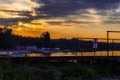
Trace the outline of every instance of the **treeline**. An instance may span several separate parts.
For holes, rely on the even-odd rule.
[[[18,45],[33,46],[33,45],[39,47],[39,48],[44,47],[53,47],[51,44],[50,36],[49,32],[45,32],[41,35],[39,36],[41,37],[32,38],[34,37],[26,37],[15,35],[12,34],[12,29],[6,28],[0,28],[0,50],[9,50],[16,49],[14,48]]]
[[[13,35],[12,34],[12,30],[7,28],[0,28],[0,49],[3,49],[1,50],[5,49],[9,49],[13,47],[14,45],[15,47],[14,42]]]
[[[46,47],[52,48],[59,47],[61,49],[67,50],[66,49],[70,50],[83,51],[93,51],[93,43],[92,41],[88,41],[80,40],[76,38],[68,39],[62,39],[64,38],[58,39],[50,39],[50,34],[49,32],[45,32],[41,35],[39,36],[41,37],[32,38],[34,37],[26,37],[14,35],[12,34],[12,30],[8,28],[0,28],[0,50],[11,50],[16,49],[14,48],[18,45],[24,45],[29,46],[33,45],[39,47],[37,48]],[[102,42],[100,43],[98,43],[98,48],[96,50],[102,51],[103,50],[107,50],[107,46],[108,47],[106,43]],[[112,44],[113,43],[109,44],[109,50],[113,50],[112,49],[116,50],[120,50],[120,44],[116,43]]]

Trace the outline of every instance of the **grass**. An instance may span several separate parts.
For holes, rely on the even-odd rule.
[[[69,62],[47,63],[38,63],[40,64],[33,63],[29,63],[27,62],[23,64],[22,63],[18,64],[20,63],[11,63],[6,61],[8,60],[0,62],[0,80],[95,80],[100,78],[101,77],[105,77],[113,75],[113,63],[111,62],[101,62],[97,63],[87,62],[88,63],[84,62],[81,62],[77,63]]]

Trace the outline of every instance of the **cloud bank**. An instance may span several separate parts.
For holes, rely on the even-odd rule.
[[[118,20],[113,22],[115,24],[119,24],[120,16],[120,0],[0,0],[0,22],[1,24],[5,24],[5,23],[9,22],[9,23],[13,21],[14,22],[16,18],[16,22],[18,19],[19,18],[25,18],[21,20],[25,22],[31,22],[33,20],[46,19],[50,19],[61,18],[65,20],[66,20],[66,22],[72,21],[79,24],[78,22],[86,24],[89,23],[89,19],[93,20],[90,22],[94,23],[94,21],[96,22],[107,23],[105,24],[112,23],[112,22],[115,18],[116,19]],[[56,24],[58,23],[54,23],[54,21],[50,23]],[[83,19],[84,21],[81,20]]]

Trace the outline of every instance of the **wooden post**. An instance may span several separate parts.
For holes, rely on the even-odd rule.
[[[78,44],[78,38],[76,38],[76,56],[77,56]]]
[[[94,47],[94,58],[96,55],[95,56],[96,53],[96,49]]]
[[[109,31],[107,31],[107,58],[109,55]]]
[[[120,31],[111,31],[107,31],[107,56],[109,56],[109,34],[110,32],[113,33],[120,33]],[[116,40],[120,40],[120,39],[113,39]],[[110,38],[110,40],[111,40],[111,39]]]
[[[82,51],[82,44],[81,46],[82,43],[80,38],[79,40],[81,41],[78,42],[78,46],[80,50],[81,54],[81,56],[83,56]]]
[[[114,40],[112,38],[112,57],[114,53]]]

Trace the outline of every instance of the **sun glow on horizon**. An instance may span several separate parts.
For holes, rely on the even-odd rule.
[[[120,5],[119,7],[120,2],[119,1],[115,1],[117,2],[111,0],[108,2],[101,0],[94,1],[94,0],[91,1],[87,0],[79,0],[81,1],[73,0],[68,1],[66,0],[0,0],[0,24],[5,26],[6,27],[10,26],[10,27],[13,31],[14,34],[25,36],[29,36],[36,37],[40,36],[42,33],[47,31],[51,33],[51,37],[54,38],[64,38],[83,37],[91,37],[106,38],[106,31],[111,30],[120,30],[120,26],[119,28],[120,22]],[[116,37],[117,37],[117,35],[113,35]],[[101,3],[104,3],[104,5],[102,4]],[[100,4],[98,5],[99,2]]]

